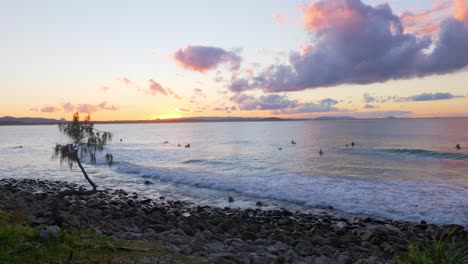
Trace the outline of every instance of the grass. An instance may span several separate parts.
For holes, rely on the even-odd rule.
[[[205,263],[204,259],[174,253],[159,243],[139,241],[116,240],[84,230],[78,231],[66,230],[62,230],[58,232],[55,238],[45,239],[39,239],[39,234],[42,228],[40,227],[31,227],[24,223],[17,223],[15,217],[0,211],[0,263],[10,264],[39,263],[57,264],[66,263],[72,264],[77,263],[83,264],[88,263],[138,264],[139,263]]]
[[[468,264],[468,240],[464,239],[456,241],[453,235],[457,229],[453,228],[450,233],[445,235],[441,233],[435,236],[430,240],[417,240],[416,242],[408,241],[408,254],[401,256],[397,260],[398,264],[451,264]]]

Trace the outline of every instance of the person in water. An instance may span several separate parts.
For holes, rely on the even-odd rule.
[[[462,149],[461,148],[461,147],[458,143],[456,146],[457,151],[458,150]]]

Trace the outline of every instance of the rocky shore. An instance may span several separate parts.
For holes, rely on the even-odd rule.
[[[393,263],[397,255],[406,253],[408,241],[431,239],[435,234],[452,230],[454,225],[441,227],[423,222],[417,224],[405,222],[367,218],[341,218],[328,215],[316,215],[284,210],[236,209],[193,205],[178,201],[154,200],[121,190],[105,190],[89,196],[67,196],[57,204],[64,228],[81,229],[89,229],[105,235],[123,239],[135,239],[161,242],[174,251],[180,253],[205,257],[210,262],[231,261],[237,263]],[[57,201],[53,196],[59,191],[67,189],[78,189],[79,185],[63,182],[26,179],[1,179],[0,184],[0,211],[12,211],[23,212],[33,225],[55,225],[51,211],[52,204]],[[467,232],[458,225],[453,239],[467,239]]]

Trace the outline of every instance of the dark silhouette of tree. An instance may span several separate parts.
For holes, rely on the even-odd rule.
[[[104,150],[105,145],[111,142],[112,138],[112,134],[109,132],[101,131],[94,128],[94,124],[90,120],[89,114],[84,120],[80,120],[78,111],[73,116],[73,121],[65,124],[59,124],[60,132],[67,136],[71,139],[71,142],[67,144],[57,144],[54,149],[53,159],[59,159],[61,164],[67,163],[71,170],[76,163],[92,188],[91,190],[66,190],[58,194],[59,197],[64,197],[72,194],[83,195],[90,195],[97,192],[97,186],[91,179],[87,173],[81,162],[83,158],[90,158],[90,164],[96,164],[96,153]],[[110,166],[113,161],[113,156],[109,152],[104,156],[107,162]]]

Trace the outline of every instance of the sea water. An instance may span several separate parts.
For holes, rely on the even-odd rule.
[[[349,213],[416,222],[423,220],[438,224],[457,224],[468,225],[468,119],[454,118],[450,119],[384,119],[362,120],[324,120],[257,122],[235,122],[148,124],[109,124],[95,125],[98,129],[112,132],[114,140],[98,159],[98,165],[91,165],[88,160],[84,160],[85,168],[101,189],[112,188],[125,189],[148,197],[185,200],[207,205],[256,208],[255,203],[260,200],[266,209],[283,207],[292,210],[314,210],[333,207],[335,212]],[[67,142],[67,138],[60,134],[57,126],[1,126],[0,131],[0,178],[33,178],[68,181],[87,184],[76,165],[71,171],[67,165],[51,159],[54,144]],[[115,164],[110,167],[105,164],[103,154],[112,152]],[[226,201],[229,195],[236,200],[232,203]],[[456,144],[462,145],[461,151],[455,148]],[[318,154],[321,148],[324,155]]]

